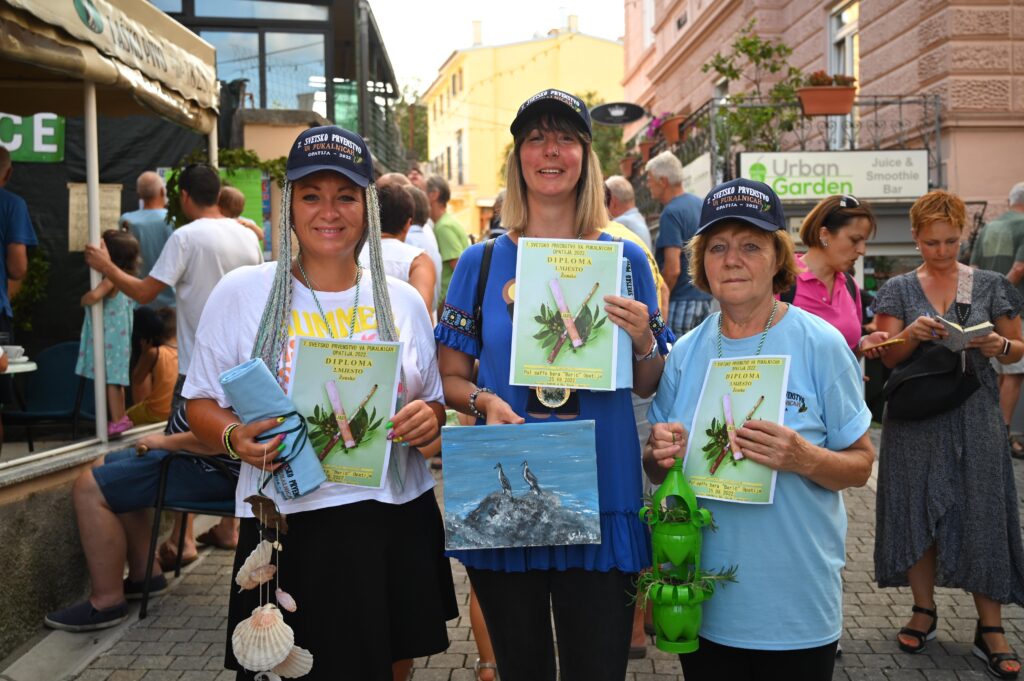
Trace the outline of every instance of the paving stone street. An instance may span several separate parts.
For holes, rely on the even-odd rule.
[[[967,593],[941,589],[936,599],[940,616],[938,637],[922,655],[910,655],[900,652],[893,636],[909,617],[912,600],[908,589],[878,589],[873,581],[872,560],[874,533],[874,479],[868,486],[844,493],[849,519],[845,581],[845,627],[841,643],[843,651],[836,668],[835,681],[890,680],[909,681],[963,681],[987,679],[982,662],[970,655],[975,619],[973,600]],[[203,558],[190,568],[167,595],[152,602],[149,617],[141,621],[134,619],[113,644],[79,672],[60,677],[80,681],[226,681],[235,675],[222,669],[225,640],[227,594],[232,556],[228,551],[206,549]],[[451,646],[446,653],[415,661],[411,681],[472,681],[476,652],[467,618],[469,582],[461,565],[453,562],[461,616],[449,624]],[[626,681],[679,681],[683,678],[676,657],[657,650],[652,644],[645,659],[630,661]],[[1004,609],[1004,622],[1011,646],[1024,653],[1024,610],[1016,606]],[[0,680],[29,681],[32,675],[0,671]],[[1024,462],[1015,462],[1018,490],[1024,489]]]

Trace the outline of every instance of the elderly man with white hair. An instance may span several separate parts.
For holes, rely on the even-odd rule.
[[[657,155],[646,164],[647,182],[651,197],[664,206],[659,223],[659,231],[656,246],[656,260],[670,292],[668,323],[678,339],[701,323],[710,311],[711,297],[693,285],[688,272],[688,263],[685,247],[697,230],[703,199],[684,191],[682,163],[668,150]]]
[[[1010,210],[986,224],[978,236],[971,258],[972,266],[1005,274],[1011,283],[1024,295],[1024,182],[1019,182],[1010,189],[1008,200]],[[1010,441],[1011,454],[1015,458],[1024,459],[1024,443],[1016,439],[1010,432],[1010,423],[1024,384],[1024,360],[1009,364],[992,363],[999,377],[1000,404]]]
[[[650,235],[650,231],[645,219],[635,205],[635,194],[631,183],[624,177],[620,175],[613,175],[606,179],[605,184],[609,193],[608,211],[611,218],[616,222],[624,226],[639,237],[650,252],[654,250]]]
[[[142,205],[138,210],[127,212],[120,217],[119,224],[121,229],[132,233],[140,243],[141,266],[139,272],[140,279],[147,277],[160,255],[173,230],[166,218],[166,191],[163,179],[154,171],[145,171],[138,176],[136,183],[136,193]],[[158,296],[146,306],[156,309],[175,306],[175,296],[173,287],[168,287],[156,295]]]

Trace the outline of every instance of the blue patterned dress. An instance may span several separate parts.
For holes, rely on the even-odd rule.
[[[103,305],[106,384],[130,386],[129,369],[131,339],[135,302],[119,290],[115,295],[98,303]],[[79,353],[75,369],[76,374],[90,379],[94,379],[93,337],[91,316],[91,309],[86,307],[82,329]]]

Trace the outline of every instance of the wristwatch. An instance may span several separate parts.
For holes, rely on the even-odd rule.
[[[1006,356],[1009,354],[1011,347],[1011,341],[1004,337],[1004,342],[1002,350],[1000,353],[1001,356]]]
[[[476,408],[476,400],[480,393],[486,393],[495,394],[494,391],[488,388],[478,388],[472,392],[468,400],[468,406],[471,414],[479,419],[486,419],[486,415]]]

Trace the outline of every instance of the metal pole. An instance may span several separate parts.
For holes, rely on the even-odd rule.
[[[717,185],[721,181],[718,176],[717,171],[717,148],[716,139],[715,120],[717,113],[717,102],[712,98],[709,110],[708,134],[711,165],[710,169],[712,186]]]
[[[944,180],[941,129],[941,96],[937,94],[932,96],[935,113],[935,147],[936,169],[936,188],[944,188]]]
[[[214,125],[208,135],[208,153],[209,165],[215,168],[218,166],[219,159],[218,152],[218,123],[215,121]]]
[[[96,94],[94,82],[86,81],[84,93],[85,154],[86,164],[88,233],[88,242],[97,247],[100,243],[100,211]],[[103,318],[104,301],[90,307],[93,338],[93,352],[96,437],[106,443],[108,419],[106,396],[105,353]],[[102,278],[99,272],[90,269],[90,282],[92,287],[98,286]]]

